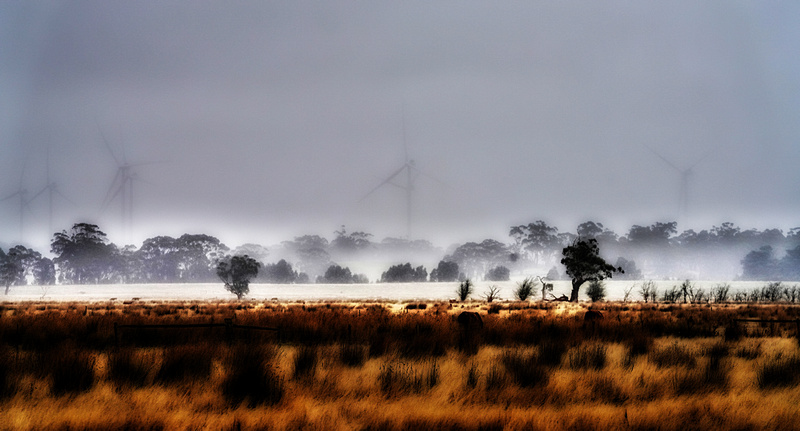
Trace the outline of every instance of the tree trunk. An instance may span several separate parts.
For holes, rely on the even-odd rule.
[[[572,290],[570,300],[570,302],[578,302],[579,289],[581,285],[586,281],[582,280],[579,280],[573,279],[572,282]]]

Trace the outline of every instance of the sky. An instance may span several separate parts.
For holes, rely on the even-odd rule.
[[[455,241],[508,240],[509,227],[541,220],[573,233],[579,223],[592,219],[624,234],[630,226],[676,220],[682,229],[706,229],[729,220],[745,228],[800,227],[800,73],[800,4],[793,2],[686,1],[652,2],[619,1],[499,2],[447,1],[360,2],[348,1],[11,1],[0,2],[0,199],[25,189],[29,200],[51,181],[55,186],[52,227],[47,189],[25,207],[21,232],[19,196],[0,202],[0,244],[26,243],[46,250],[52,234],[81,221],[96,223],[118,244],[135,243],[152,236],[207,232],[232,246],[248,242],[268,245],[307,233],[332,238],[338,228],[373,233],[376,239],[408,236],[405,176],[368,193],[412,159],[414,163],[410,236],[445,245]],[[116,194],[115,176],[127,162],[133,189]],[[682,171],[689,168],[686,208],[681,210]],[[132,202],[129,222],[123,221],[122,195]]]

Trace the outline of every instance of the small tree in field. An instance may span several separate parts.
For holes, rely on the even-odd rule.
[[[466,301],[469,296],[473,293],[473,282],[469,279],[467,279],[459,283],[459,286],[456,292],[461,302],[462,301]]]
[[[571,245],[564,248],[562,252],[564,257],[561,262],[566,268],[567,275],[571,277],[572,283],[571,302],[577,302],[580,287],[587,281],[600,281],[606,278],[611,278],[614,272],[624,272],[621,268],[617,268],[607,263],[603,258],[599,256],[599,248],[595,239],[584,239],[578,238]]]
[[[244,256],[239,256],[227,257],[218,263],[216,271],[218,276],[224,283],[227,290],[235,294],[239,300],[249,293],[249,284],[250,280],[258,275],[260,264],[254,259],[244,254]]]

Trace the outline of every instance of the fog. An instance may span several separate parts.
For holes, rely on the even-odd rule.
[[[98,224],[116,244],[139,243],[146,237],[199,232],[217,236],[231,247],[247,242],[269,245],[304,233],[331,237],[339,227],[385,236],[425,238],[444,248],[456,241],[508,240],[509,227],[542,219],[566,232],[587,220],[596,220],[623,235],[631,225],[678,220],[678,230],[703,229],[729,220],[745,228],[790,228],[800,225],[800,144],[800,4],[748,2],[438,2],[195,2],[100,1],[0,2],[0,199],[25,190],[27,203],[50,182],[54,185],[51,225],[48,190],[24,207],[21,227],[19,196],[0,202],[0,242],[4,247],[21,242],[46,251],[53,232],[83,220]],[[368,193],[411,160],[415,164],[409,233],[405,176]],[[127,162],[133,190],[111,183]]]

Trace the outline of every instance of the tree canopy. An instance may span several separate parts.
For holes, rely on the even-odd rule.
[[[587,239],[578,238],[573,243],[562,250],[563,257],[561,262],[566,268],[566,274],[572,278],[572,289],[570,301],[577,302],[580,287],[587,281],[600,281],[606,278],[611,278],[614,272],[623,272],[622,268],[618,268],[607,263],[599,254],[599,248],[597,244],[597,240],[593,238]]]

